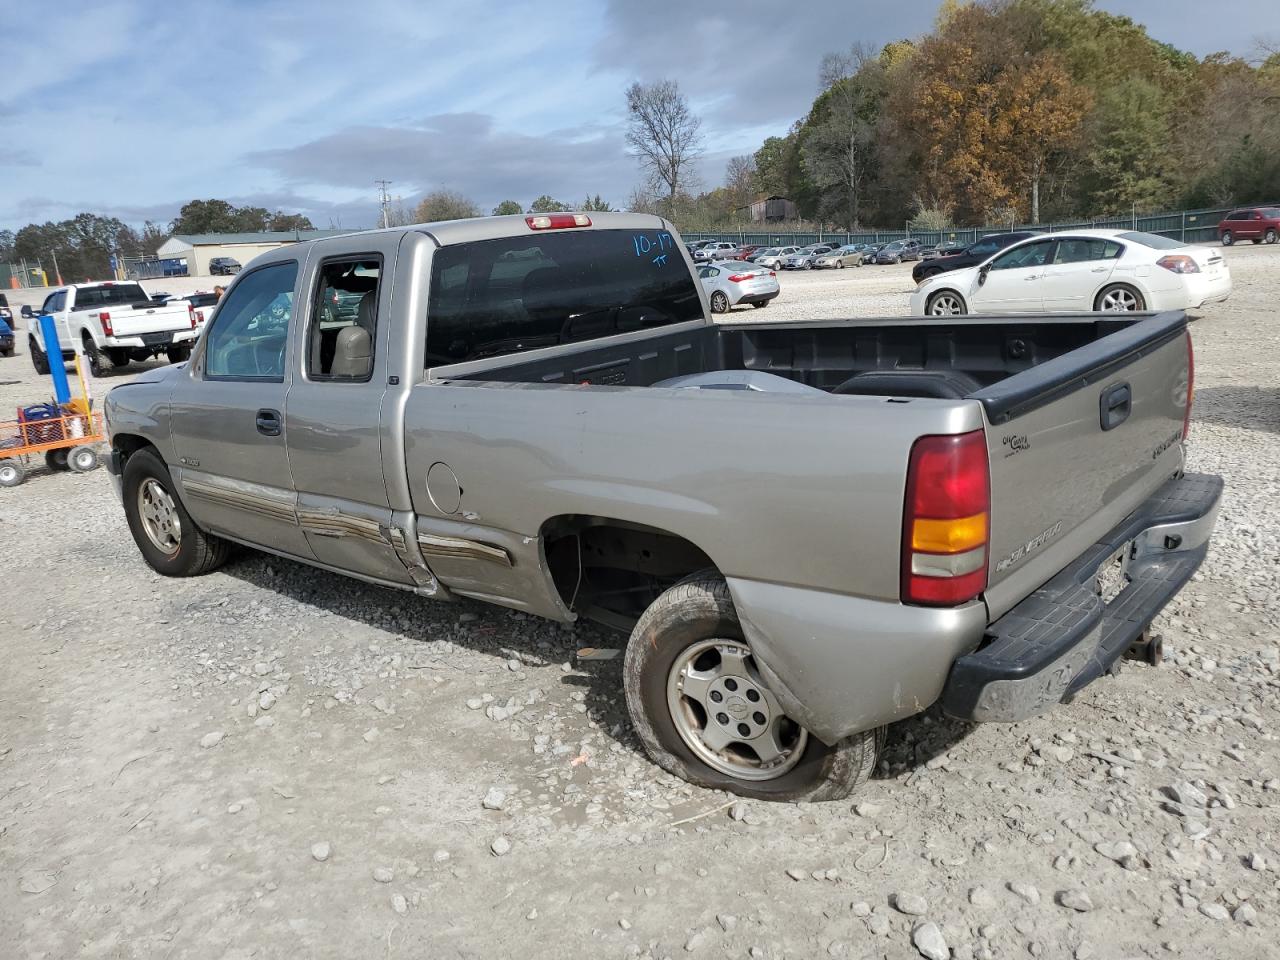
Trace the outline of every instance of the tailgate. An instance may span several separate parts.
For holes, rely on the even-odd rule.
[[[113,305],[101,308],[90,308],[90,313],[109,312],[115,337],[129,337],[156,332],[187,330],[191,329],[190,317],[187,305],[184,303],[178,306]]]
[[[1076,558],[1181,469],[1183,457],[1181,441],[1191,378],[1189,344],[1184,313],[1157,314],[976,393],[991,423],[987,435],[991,475],[991,524],[987,602],[991,619],[999,617]]]

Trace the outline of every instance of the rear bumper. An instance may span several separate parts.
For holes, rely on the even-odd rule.
[[[770,291],[743,294],[738,299],[734,301],[734,305],[759,303],[763,302],[767,302],[777,297],[780,291],[778,288]]]
[[[197,330],[186,327],[175,330],[136,335],[103,337],[103,348],[115,348],[163,350],[172,345],[194,342],[198,334]]]
[[[1223,487],[1222,477],[1189,473],[1171,480],[1123,521],[1064,570],[988,627],[983,646],[954,662],[941,696],[942,709],[952,716],[973,721],[1013,722],[1041,713],[1106,673],[1202,564],[1219,509]],[[1099,572],[1119,554],[1126,566],[1127,585],[1107,603],[1095,589]]]

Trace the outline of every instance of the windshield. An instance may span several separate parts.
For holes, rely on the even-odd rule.
[[[426,363],[428,367],[497,356],[695,320],[703,320],[702,305],[694,278],[677,255],[673,235],[664,231],[596,230],[553,232],[444,246],[434,254],[428,316]]]
[[[1126,232],[1118,235],[1118,239],[1136,243],[1155,249],[1176,249],[1186,245],[1180,241],[1173,240],[1163,236],[1142,232]]]
[[[1275,219],[1280,218],[1280,208],[1274,207],[1269,208],[1264,208],[1260,211],[1263,217],[1267,219]]]
[[[778,248],[769,248],[763,251],[762,256],[770,256],[778,254],[779,250]]]

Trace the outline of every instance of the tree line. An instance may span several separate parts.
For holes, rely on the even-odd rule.
[[[138,229],[116,218],[85,212],[63,221],[27,225],[16,231],[0,230],[0,263],[25,261],[30,265],[41,264],[53,279],[58,272],[68,283],[83,279],[111,277],[110,258],[154,256],[158,248],[173,235],[301,230],[315,229],[307,216],[251,206],[238,207],[224,200],[192,200],[181,207],[178,217],[165,225],[147,221]]]
[[[767,138],[754,154],[731,159],[722,186],[698,192],[691,165],[703,150],[698,124],[673,82],[628,89],[629,143],[648,180],[630,206],[671,215],[684,229],[713,229],[743,222],[751,199],[774,194],[794,200],[802,217],[845,229],[905,223],[927,230],[949,226],[1101,217],[1136,211],[1233,205],[1280,200],[1280,52],[1269,50],[1255,63],[1223,53],[1200,58],[1153,39],[1134,21],[1096,9],[1091,0],[947,0],[928,36],[872,49],[862,46],[824,56],[818,68],[820,93],[785,136]]]

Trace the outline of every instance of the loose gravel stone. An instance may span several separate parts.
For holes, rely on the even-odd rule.
[[[226,734],[222,731],[215,731],[205,734],[200,741],[200,746],[206,749],[211,748],[219,744],[224,738]]]
[[[490,849],[492,854],[498,857],[502,857],[511,851],[512,847],[511,841],[504,836],[500,836],[491,842]]]
[[[320,862],[324,862],[328,860],[331,854],[331,846],[329,842],[325,841],[321,841],[313,844],[311,847],[311,854],[314,860]]]
[[[912,941],[921,955],[931,960],[949,960],[951,955],[945,939],[939,927],[934,922],[927,922],[916,925],[912,932]]]
[[[394,879],[394,872],[390,867],[380,866],[373,869],[372,876],[375,881],[381,883],[391,883]]]
[[[920,896],[908,893],[895,893],[890,898],[891,905],[901,913],[914,916],[922,916],[928,912],[928,905],[926,900]]]
[[[1094,904],[1086,891],[1073,889],[1058,892],[1055,899],[1059,905],[1081,913],[1090,911],[1094,909]]]

